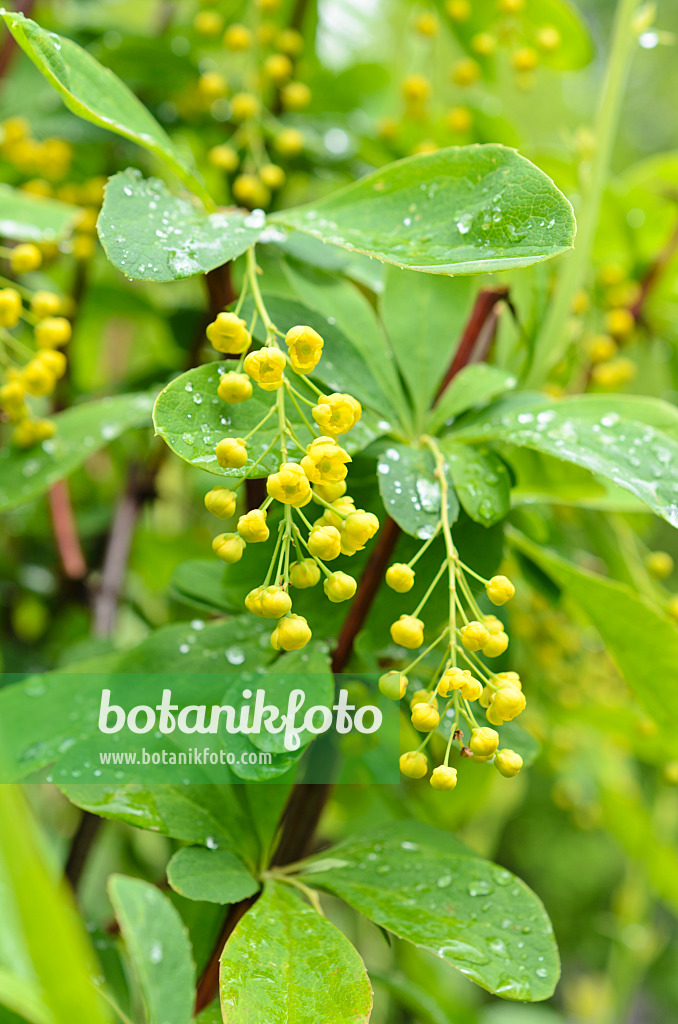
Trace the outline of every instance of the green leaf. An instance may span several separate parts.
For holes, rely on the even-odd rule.
[[[163,282],[182,279],[206,272],[235,258],[256,242],[264,226],[263,218],[237,211],[207,213],[188,199],[173,195],[162,181],[156,178],[145,179],[137,169],[128,169],[113,176],[106,186],[104,202],[97,225],[100,240],[110,261],[130,279]]]
[[[225,579],[228,571],[225,565],[219,559],[193,559],[179,563],[173,573],[170,584],[173,597],[194,608],[198,608],[211,614],[216,611],[233,613],[242,611],[245,587],[236,587],[227,583]]]
[[[442,274],[472,274],[527,266],[558,255],[573,246],[575,223],[571,205],[546,175],[515,151],[493,144],[443,149],[431,154],[409,157],[388,166],[314,204],[274,213],[268,220],[307,233],[326,242],[364,253],[403,268]]]
[[[56,200],[35,196],[5,184],[0,184],[0,236],[18,241],[41,242],[53,242],[58,241],[70,233],[81,211],[76,207]]]
[[[188,1024],[192,1021],[195,996],[195,968],[191,946],[187,931],[177,910],[166,896],[155,886],[141,879],[115,875],[109,880],[108,890],[133,968],[143,994],[149,1024]]]
[[[111,1016],[93,985],[99,968],[69,892],[44,858],[45,839],[39,832],[19,787],[0,785],[0,885],[2,892],[2,914],[0,918],[0,1002],[22,1013],[37,1024],[69,1024],[74,1021],[86,1021],[90,1024],[109,1024]]]
[[[195,1024],[223,1024],[223,1019],[219,1000],[215,1000],[212,1004],[203,1010],[195,1019]]]
[[[221,958],[220,987],[222,1010],[229,1024],[326,1024],[362,1024],[369,1020],[372,1004],[372,993],[364,964],[354,947],[336,927],[310,907],[281,883],[271,882],[251,910],[246,913],[225,945]]]
[[[486,447],[458,444],[445,440],[440,443],[440,448],[444,455],[448,474],[452,481],[459,501],[469,516],[475,521],[487,526],[491,526],[506,516],[510,509],[510,483],[508,471],[504,462],[496,453]]]
[[[59,94],[68,109],[83,119],[124,137],[148,149],[165,162],[190,189],[207,201],[209,206],[212,202],[202,183],[189,163],[181,154],[165,131],[145,107],[120,79],[72,40],[44,30],[35,22],[18,13],[4,12],[2,16],[16,41]]]
[[[489,403],[492,399],[515,387],[517,382],[516,377],[507,371],[484,362],[464,367],[457,373],[438,400],[426,421],[426,430],[430,433],[436,433],[450,420],[471,408]]]
[[[678,751],[678,742],[673,725],[678,714],[678,632],[673,622],[624,584],[581,569],[571,564],[552,552],[541,547],[515,531],[511,531],[510,538],[519,550],[527,555],[557,583],[573,601],[578,604],[595,627],[638,701],[661,728],[661,738],[657,740],[675,755]]]
[[[55,482],[64,478],[84,463],[87,458],[129,429],[150,426],[155,392],[114,396],[74,406],[52,417],[57,429],[56,435],[36,447],[24,450],[6,446],[0,451],[0,510],[6,510],[23,504],[41,495]]]
[[[584,508],[607,511],[623,511],[644,512],[645,508],[642,502],[626,491],[603,478],[596,477],[586,469],[534,450],[502,445],[502,455],[510,466],[516,482],[511,491],[512,505],[543,503],[575,506]]]
[[[430,275],[424,277],[389,267],[386,272],[384,290],[380,298],[381,317],[403,378],[406,382],[411,394],[418,423],[422,423],[457,350],[470,308],[472,296],[472,284],[467,278],[451,279]]]
[[[435,465],[432,453],[427,449],[395,444],[389,447],[380,455],[377,467],[380,494],[387,512],[405,532],[425,540],[432,535],[440,520],[441,502],[440,486],[435,476]],[[448,511],[450,522],[455,522],[459,513],[459,506],[452,487],[448,492]]]
[[[240,860],[227,850],[217,850],[195,846],[179,850],[171,859],[167,867],[168,881],[174,890],[189,899],[224,904],[236,903],[258,892],[259,885]]]
[[[306,862],[300,878],[306,883],[335,894],[382,927],[447,961],[483,988],[506,999],[533,1001],[549,998],[559,977],[559,960],[551,925],[540,901],[526,885],[504,868],[460,851],[452,836],[411,822],[399,822],[376,831],[372,835],[351,839]]]
[[[467,420],[449,435],[456,440],[473,441],[500,441],[537,450],[583,467],[608,479],[631,493],[674,526],[678,526],[678,444],[676,431],[677,413],[666,403],[641,401],[637,403],[619,403],[617,395],[603,400],[595,396],[549,401],[538,395],[528,393],[510,397]],[[671,431],[671,434],[651,425],[658,420]],[[638,419],[625,418],[629,411],[635,411]]]

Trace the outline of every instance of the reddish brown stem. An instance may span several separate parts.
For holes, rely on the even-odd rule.
[[[8,32],[0,48],[0,80],[5,76],[9,68],[11,61],[16,50],[16,44],[12,35]],[[15,13],[23,13],[26,17],[30,16],[34,4],[34,0],[16,0],[14,7]]]
[[[437,402],[452,380],[460,370],[469,364],[482,361],[486,356],[489,345],[487,341],[488,323],[497,303],[506,297],[508,293],[508,288],[484,289],[478,295],[470,317],[464,331],[458,348],[447,373],[440,387],[434,403]],[[496,320],[490,334],[490,342],[496,328]]]
[[[631,309],[632,313],[637,321],[641,317],[644,307],[651,293],[658,284],[661,278],[678,252],[678,224],[676,224],[670,237],[665,245],[649,268],[641,283],[641,290],[637,300]]]
[[[80,542],[71,501],[68,481],[64,479],[57,482],[48,489],[48,496],[54,533],[64,574],[70,579],[81,579],[87,574],[87,566]]]

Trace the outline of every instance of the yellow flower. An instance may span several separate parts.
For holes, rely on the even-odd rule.
[[[341,549],[341,536],[336,527],[328,525],[322,525],[313,527],[309,534],[308,541],[308,549],[311,554],[325,561],[334,559],[339,556]]]
[[[71,325],[67,319],[63,317],[48,317],[37,324],[34,330],[36,342],[39,347],[46,348],[56,348],[65,345],[70,339],[72,332]]]
[[[257,351],[249,353],[244,360],[244,371],[264,390],[272,391],[281,387],[283,383],[283,376],[286,364],[285,356],[278,348],[267,346]]]
[[[511,685],[503,687],[495,693],[491,703],[491,709],[495,717],[503,721],[510,721],[519,715],[526,708],[526,699],[522,691]]]
[[[488,657],[498,657],[506,651],[509,643],[509,636],[503,631],[490,633],[488,639],[482,647],[482,652]]]
[[[224,533],[215,537],[212,543],[212,547],[216,555],[222,560],[230,564],[238,562],[242,557],[245,547],[245,541],[236,533]]]
[[[220,467],[227,469],[232,468],[240,469],[247,463],[248,456],[246,447],[242,439],[238,438],[224,438],[217,443],[215,450],[217,461]]]
[[[220,312],[214,321],[207,326],[206,333],[208,339],[216,350],[225,354],[241,354],[247,350],[251,343],[251,336],[244,321],[232,312]]]
[[[379,522],[375,514],[359,509],[348,514],[341,527],[341,549],[342,553],[350,556],[363,549],[367,541],[375,535],[379,528]]]
[[[537,52],[533,47],[526,46],[518,49],[512,55],[511,61],[515,70],[519,72],[529,72],[535,70],[539,61],[539,57]]]
[[[208,103],[210,103],[217,99],[225,97],[228,92],[228,83],[224,76],[220,73],[215,71],[207,71],[198,78],[198,90],[201,97]]]
[[[431,694],[430,690],[420,689],[413,694],[409,702],[410,708],[411,710],[418,704],[425,703],[430,703],[436,710],[438,706],[437,698]]]
[[[457,770],[452,767],[442,765],[434,769],[431,776],[430,784],[434,789],[442,791],[451,791],[456,787],[457,781]]]
[[[274,145],[278,153],[289,158],[296,156],[303,151],[305,143],[304,137],[301,131],[295,128],[290,127],[282,129],[275,137]]]
[[[428,763],[426,755],[420,751],[409,751],[400,756],[399,763],[400,771],[405,776],[409,778],[418,779],[422,778],[427,774],[428,768]]]
[[[281,52],[285,53],[289,56],[296,57],[302,53],[304,46],[304,41],[303,37],[299,31],[293,28],[285,28],[277,36],[275,42],[276,48]]]
[[[247,375],[233,371],[229,371],[221,376],[217,391],[218,396],[224,401],[230,404],[237,404],[248,400],[252,396],[253,390],[251,381]]]
[[[284,54],[273,54],[264,61],[263,69],[266,77],[279,86],[285,83],[291,76],[293,72],[293,65],[289,57]]]
[[[226,519],[231,517],[235,512],[236,507],[237,495],[226,487],[215,487],[206,494],[204,500],[205,506],[209,512],[221,519]]]
[[[56,381],[55,375],[51,371],[43,362],[34,357],[24,368],[21,375],[21,381],[25,389],[29,394],[40,397],[49,395],[53,392]]]
[[[499,688],[510,685],[522,690],[522,686],[518,672],[512,671],[506,671],[495,674],[495,685]]]
[[[232,23],[226,30],[224,36],[224,45],[229,49],[233,51],[244,51],[248,50],[252,42],[252,33],[246,26],[236,23]]]
[[[223,16],[217,11],[204,10],[197,13],[193,21],[193,27],[196,32],[207,37],[214,37],[220,34],[223,29]]]
[[[22,310],[22,303],[20,295],[15,289],[9,288],[0,289],[0,327],[7,328],[14,328],[19,322]]]
[[[43,365],[56,379],[60,379],[64,374],[66,370],[67,362],[66,356],[61,352],[53,349],[45,349],[39,351],[36,357],[36,361]]]
[[[420,703],[413,708],[411,714],[412,725],[419,731],[426,732],[430,732],[436,729],[440,721],[440,717],[438,711],[431,704]]]
[[[625,308],[617,308],[609,311],[606,316],[606,327],[608,332],[616,339],[622,339],[627,337],[633,332],[635,325],[635,319],[631,311]]]
[[[649,574],[658,579],[665,579],[669,577],[673,571],[674,563],[671,555],[663,551],[655,551],[648,554],[645,559],[645,566]]]
[[[494,729],[483,727],[473,729],[469,743],[469,748],[477,755],[483,757],[488,757],[493,755],[497,749],[499,740],[499,735]]]
[[[523,765],[523,759],[518,753],[507,748],[498,751],[495,757],[494,763],[501,774],[505,777],[513,777],[520,771]]]
[[[323,339],[315,330],[308,326],[295,326],[288,331],[285,337],[285,342],[288,347],[290,360],[295,371],[300,374],[308,374],[315,368],[320,359],[324,343]]]
[[[545,25],[538,30],[537,35],[537,42],[541,49],[548,52],[558,49],[561,43],[561,33],[555,26]]]
[[[402,86],[402,94],[406,103],[413,106],[421,105],[428,99],[431,93],[431,84],[429,80],[420,74],[410,74],[403,79]]]
[[[39,268],[42,262],[42,254],[36,245],[28,243],[18,245],[12,249],[9,259],[12,271],[16,274],[22,274],[30,272]]]
[[[306,589],[316,585],[319,581],[320,577],[320,570],[315,561],[311,558],[307,558],[291,564],[289,576],[291,585],[298,589]]]
[[[260,613],[263,617],[280,619],[291,611],[292,601],[288,593],[280,587],[272,585],[263,589],[258,600]]]
[[[232,187],[233,195],[238,202],[251,209],[266,207],[270,201],[270,192],[262,180],[256,174],[242,173],[234,181]]]
[[[24,448],[29,448],[50,438],[56,433],[56,426],[51,420],[31,420],[26,418],[20,421],[15,427],[12,434],[12,441],[17,447]]]
[[[320,484],[315,485],[313,492],[315,501],[317,496],[327,502],[333,503],[345,495],[347,487],[345,480],[343,480],[335,483]]]
[[[10,420],[15,421],[25,414],[26,408],[24,399],[25,395],[25,389],[20,380],[13,380],[6,383],[0,387],[0,406],[8,416]]]
[[[333,603],[339,603],[351,599],[355,594],[357,587],[357,582],[353,577],[341,571],[336,571],[324,580],[324,591],[329,600]]]
[[[471,14],[471,5],[470,0],[447,0],[445,5],[447,13],[451,20],[460,23],[468,20]]]
[[[636,364],[628,357],[621,356],[615,359],[594,366],[591,374],[593,381],[600,386],[611,389],[618,388],[630,382],[635,376],[637,372]]]
[[[313,483],[333,483],[343,480],[347,474],[346,463],[353,461],[346,451],[339,446],[334,438],[327,436],[321,436],[308,445],[306,450],[307,454],[301,459],[301,466],[308,479]]]
[[[60,297],[53,293],[45,291],[36,291],[31,299],[30,306],[32,312],[40,319],[55,316],[59,313],[62,307],[62,303]]]
[[[481,69],[477,62],[471,58],[462,58],[453,65],[452,74],[452,79],[455,84],[462,87],[473,85],[481,77]]]
[[[318,403],[312,410],[313,418],[320,428],[327,435],[336,436],[347,432],[352,429],[359,420],[362,413],[362,407],[356,399],[347,394],[335,393],[326,396],[322,396],[318,399]]]
[[[486,626],[475,620],[470,622],[460,630],[462,644],[468,651],[478,651],[486,644],[489,638],[489,633]]]
[[[305,109],[311,103],[312,95],[310,88],[304,83],[298,81],[288,82],[282,91],[281,97],[283,109],[297,112]]]
[[[616,341],[610,335],[604,334],[596,334],[589,338],[586,344],[587,353],[592,363],[597,364],[608,362],[617,354],[618,348]]]
[[[407,690],[408,680],[407,676],[397,671],[393,670],[383,674],[379,679],[378,686],[381,693],[388,698],[394,700],[399,700],[403,698]]]
[[[351,513],[356,511],[353,498],[349,495],[345,495],[331,501],[331,508],[325,508],[316,525],[322,524],[331,525],[341,531],[345,518]],[[321,485],[316,485],[313,493],[317,493]],[[336,485],[327,485],[331,487]]]
[[[497,38],[490,33],[486,32],[480,32],[473,36],[471,40],[471,47],[475,53],[482,57],[490,57],[495,53],[497,46]]]
[[[261,103],[258,97],[251,93],[242,92],[234,95],[231,100],[231,112],[233,120],[237,122],[242,122],[257,117],[261,109]]]
[[[280,468],[278,472],[269,476],[267,480],[267,491],[268,495],[285,504],[289,504],[295,507],[301,507],[310,502],[312,495],[310,484],[304,472],[297,463],[284,463]]]
[[[226,144],[220,144],[211,148],[208,153],[209,162],[214,166],[227,173],[231,173],[235,171],[239,165],[240,161],[237,151],[232,147]]]
[[[446,118],[446,123],[450,132],[457,134],[465,134],[469,132],[473,126],[473,117],[470,110],[466,107],[460,106],[455,106],[448,111]]]
[[[469,672],[469,677],[465,680],[460,688],[460,692],[462,697],[469,701],[475,701],[481,696],[483,689],[483,685],[474,677]]]
[[[413,616],[407,615],[401,615],[399,619],[391,625],[390,630],[391,636],[394,642],[409,649],[416,649],[423,645],[423,638],[424,625],[423,621]]]
[[[260,168],[259,175],[261,181],[269,190],[276,191],[282,188],[286,179],[285,171],[279,166],[270,162]]]
[[[259,586],[248,593],[245,599],[245,605],[248,610],[258,616],[263,617],[263,613],[261,605],[261,600],[265,588],[263,586]]]
[[[269,538],[270,534],[269,528],[266,522],[266,512],[260,509],[255,509],[241,516],[238,521],[237,527],[237,531],[244,540],[249,543],[265,542]]]
[[[436,15],[431,12],[423,12],[417,16],[415,23],[416,30],[422,35],[427,37],[431,37],[435,36],[438,30],[438,21]]]
[[[492,603],[497,606],[503,605],[511,599],[515,593],[515,588],[511,581],[505,576],[493,576],[486,585],[486,591],[489,598]]]
[[[449,697],[450,693],[455,690],[460,690],[472,677],[470,671],[456,667],[452,667],[445,670],[437,686],[437,691],[441,697],[445,698]]]
[[[290,614],[280,619],[271,637],[271,644],[277,650],[281,649],[287,651],[298,650],[304,647],[311,640],[312,633],[305,618],[295,614]]]
[[[408,565],[401,563],[393,563],[387,570],[385,576],[385,581],[390,588],[399,593],[405,593],[412,589],[414,584],[415,574],[413,569]]]

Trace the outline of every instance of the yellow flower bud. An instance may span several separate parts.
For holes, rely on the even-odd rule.
[[[331,501],[331,508],[325,507],[324,511],[317,524],[331,525],[341,531],[345,520],[349,513],[356,511],[353,499],[350,495],[346,495]],[[317,491],[320,485],[316,485],[315,491]]]
[[[31,420],[26,418],[18,422],[13,431],[12,436],[12,442],[18,447],[26,449],[49,439],[56,433],[56,425],[51,420]]]
[[[42,263],[42,255],[37,246],[31,243],[22,243],[13,248],[9,257],[10,265],[14,274],[24,274],[38,269]]]
[[[623,339],[629,336],[633,331],[635,327],[635,318],[629,309],[623,308],[617,308],[609,311],[606,316],[605,321],[607,332],[616,339]]]
[[[592,363],[597,364],[604,363],[614,358],[618,350],[617,342],[610,335],[604,334],[596,334],[588,339],[586,347],[588,356]]]
[[[498,43],[496,37],[490,33],[486,32],[480,32],[473,36],[471,40],[471,48],[476,54],[482,57],[491,57],[496,51]]]
[[[38,318],[42,319],[55,316],[60,312],[62,305],[60,297],[53,293],[45,291],[36,291],[31,299],[30,306],[31,310]]]
[[[526,708],[526,699],[522,691],[511,685],[503,687],[495,693],[494,697],[491,704],[491,709],[494,715],[503,721],[510,721],[519,715]]]
[[[206,509],[215,516],[221,519],[229,519],[235,512],[237,499],[237,495],[226,487],[220,486],[212,489],[205,495],[204,501]]]
[[[321,436],[307,446],[306,454],[301,461],[301,466],[308,479],[313,483],[333,483],[343,480],[347,474],[346,463],[351,462],[351,458],[345,450],[339,446],[334,438]]]
[[[239,469],[246,465],[248,458],[246,446],[241,438],[224,438],[217,443],[215,450],[217,461],[220,467],[225,469],[234,468]]]
[[[10,380],[0,387],[0,407],[5,413],[11,422],[16,422],[26,416],[25,389],[20,380]]]
[[[226,173],[232,173],[238,168],[240,161],[238,154],[235,149],[226,144],[220,144],[210,149],[208,155],[209,162],[214,166]]]
[[[486,710],[486,717],[488,722],[493,725],[499,726],[503,724],[504,719],[499,716],[496,712],[493,705],[492,694],[491,698],[491,702]]]
[[[66,356],[61,352],[53,349],[40,350],[36,357],[36,361],[42,364],[56,379],[60,379],[64,374],[66,370],[67,362]]]
[[[341,571],[336,571],[326,578],[323,585],[325,594],[332,603],[339,603],[351,599],[355,594],[357,587],[357,582],[353,577]]]
[[[391,636],[394,642],[409,649],[415,649],[421,647],[423,643],[423,639],[424,623],[419,619],[413,616],[407,615],[401,615],[399,619],[391,625],[390,630]]]
[[[471,5],[470,0],[446,0],[445,8],[448,15],[452,21],[459,23],[466,21],[471,17]]]
[[[510,14],[517,14],[522,12],[525,8],[525,4],[526,0],[499,0],[498,6],[501,13]]]
[[[426,37],[432,37],[436,35],[438,30],[438,20],[434,13],[430,12],[423,12],[416,18],[415,25],[416,31]]]
[[[519,675],[516,671],[504,671],[496,674],[494,678],[495,684],[498,688],[508,685],[514,686],[518,689],[522,690],[522,686]]]
[[[238,203],[250,209],[267,207],[270,201],[270,191],[256,174],[242,173],[234,181],[232,187],[233,194]]]
[[[428,689],[419,689],[413,694],[409,702],[410,709],[412,709],[418,704],[424,703],[425,704],[430,703],[437,711],[438,705],[437,699]]]
[[[34,330],[37,346],[43,348],[56,348],[61,347],[67,343],[71,338],[72,330],[71,325],[67,319],[63,317],[48,317],[37,324]]]
[[[320,577],[320,570],[315,561],[311,557],[294,563],[290,567],[290,584],[298,589],[306,589],[316,585],[319,581]]]
[[[251,381],[247,375],[233,371],[230,371],[221,375],[217,391],[218,396],[224,401],[230,404],[237,404],[248,400],[252,397],[253,389]]]
[[[252,93],[242,92],[234,95],[231,100],[231,113],[233,120],[239,123],[257,117],[261,110],[261,103],[258,97]]]
[[[223,17],[218,11],[206,10],[197,13],[193,21],[193,28],[197,33],[206,37],[216,37],[222,33],[224,20]]]
[[[310,104],[312,97],[310,88],[304,83],[297,81],[291,81],[283,88],[281,97],[282,105],[285,110],[296,112],[306,109]]]
[[[338,499],[345,495],[347,487],[345,480],[332,483],[316,484],[313,489],[314,499],[316,495],[320,498],[327,502],[333,503]],[[340,526],[342,521],[340,520],[338,525]],[[337,525],[334,523],[331,525]]]
[[[408,681],[407,676],[397,671],[393,670],[384,674],[379,678],[378,685],[380,692],[389,699],[396,700],[402,699],[405,695],[407,689]]]
[[[295,371],[300,374],[308,374],[315,368],[320,359],[324,343],[323,339],[315,330],[308,326],[295,326],[286,333],[285,342],[288,347],[290,360]]]
[[[298,155],[303,151],[305,143],[304,137],[301,131],[295,128],[284,128],[274,137],[274,147],[279,154],[285,157],[291,158]]]
[[[258,616],[263,618],[263,613],[261,604],[261,600],[265,589],[263,586],[259,586],[248,593],[245,599],[245,605],[248,610]]]
[[[276,164],[268,163],[261,167],[259,174],[260,179],[265,186],[272,191],[276,191],[283,187],[286,177],[284,170]]]
[[[265,588],[260,595],[259,600],[260,613],[263,617],[280,619],[291,611],[292,605],[292,601],[288,593],[280,587],[272,585]]]
[[[452,767],[441,765],[433,770],[430,780],[430,785],[435,789],[441,791],[451,791],[457,786],[457,770]]]
[[[438,711],[432,705],[428,704],[420,703],[413,708],[411,714],[412,725],[419,731],[426,732],[430,732],[434,730],[439,726],[440,718]]]
[[[463,627],[460,631],[462,645],[468,650],[472,652],[480,650],[487,642],[489,638],[489,633],[486,627],[475,619]]]
[[[474,677],[469,673],[468,678],[464,680],[460,689],[461,696],[469,701],[475,701],[481,696],[483,689],[483,685]]]
[[[499,772],[505,777],[513,777],[520,771],[523,765],[523,758],[516,752],[508,748],[504,748],[498,751],[495,757],[494,763]]]
[[[223,75],[215,71],[209,71],[202,74],[198,80],[198,90],[201,96],[205,101],[210,102],[228,95],[228,84]]]
[[[663,551],[655,551],[648,554],[645,559],[645,567],[650,574],[656,578],[662,580],[668,578],[673,571],[674,563],[671,555]]]
[[[220,559],[230,564],[238,562],[242,557],[245,547],[245,543],[237,533],[223,533],[214,538],[212,545],[213,550]]]
[[[466,107],[456,106],[450,109],[446,116],[446,122],[448,130],[455,134],[466,134],[471,131],[473,124],[473,117],[470,110]]]
[[[511,581],[505,576],[493,576],[488,582],[485,589],[490,600],[495,606],[500,606],[508,602],[515,595],[515,588]]]
[[[30,361],[24,368],[21,375],[21,381],[25,389],[29,394],[40,397],[49,395],[53,392],[56,381],[55,375],[51,371],[43,362],[36,358]]]
[[[341,549],[341,536],[338,530],[332,526],[326,525],[324,526],[316,526],[310,531],[308,541],[308,549],[311,554],[325,561],[334,559],[339,556]]]
[[[405,593],[412,589],[414,584],[415,574],[413,569],[408,565],[401,563],[393,563],[387,570],[385,576],[385,581],[390,588],[399,593]]]
[[[22,303],[20,295],[14,288],[5,288],[0,290],[0,327],[7,328],[13,328],[19,323],[22,310]]]
[[[518,49],[512,54],[511,61],[515,70],[521,73],[534,71],[539,62],[539,57],[537,52],[533,47],[526,46]]]
[[[562,39],[560,31],[554,26],[550,25],[546,25],[539,28],[537,32],[537,41],[540,48],[547,52],[552,52],[560,47]]]
[[[462,669],[458,667],[452,667],[445,670],[437,686],[437,691],[441,697],[445,698],[449,697],[452,691],[459,689],[472,678],[471,673],[467,670]]]
[[[412,106],[417,106],[426,102],[430,96],[431,92],[431,82],[421,74],[410,74],[405,77],[402,84],[402,94],[405,102]]]
[[[428,761],[426,755],[420,751],[409,751],[400,756],[399,763],[400,771],[404,776],[414,779],[421,779],[427,774],[428,768]]]
[[[452,72],[452,79],[455,84],[461,87],[467,87],[472,85],[480,79],[481,75],[481,69],[478,63],[472,58],[462,58],[453,65]]]
[[[310,484],[305,474],[299,465],[294,463],[286,463],[281,466],[278,472],[269,476],[267,480],[267,491],[268,495],[285,504],[289,504],[295,507],[301,507],[305,505],[311,500],[312,494]]]
[[[504,653],[508,646],[509,642],[509,636],[503,631],[498,632],[494,632],[489,635],[488,639],[482,647],[482,652],[488,657],[497,657]]]
[[[251,336],[244,321],[232,312],[220,312],[214,321],[207,326],[206,334],[213,347],[221,353],[234,354],[241,354],[247,350],[251,343]]]
[[[270,533],[266,520],[266,511],[259,509],[255,509],[241,516],[238,521],[237,527],[237,531],[242,538],[249,543],[255,543],[264,542],[268,540]]]
[[[336,436],[347,432],[352,429],[362,416],[362,405],[354,398],[348,394],[334,393],[327,396],[318,397],[318,403],[312,410],[313,418],[320,428],[327,435]]]
[[[224,45],[232,51],[245,51],[249,49],[252,43],[252,33],[247,27],[241,24],[235,23],[227,27],[224,36]]]
[[[497,749],[499,740],[499,734],[493,729],[485,727],[473,728],[469,744],[469,748],[477,755],[483,757],[488,757],[493,755]]]
[[[363,549],[368,541],[375,535],[379,528],[379,521],[374,514],[361,509],[357,509],[348,513],[342,524],[341,531],[341,552],[350,556]]]
[[[263,70],[266,77],[272,82],[277,85],[282,85],[291,78],[293,71],[293,65],[289,57],[284,54],[278,53],[270,56],[264,61]]]
[[[287,651],[298,650],[304,647],[311,640],[312,633],[305,618],[295,614],[291,614],[280,619],[274,632],[275,642],[271,639],[273,647]]]
[[[620,357],[611,361],[594,366],[591,373],[593,381],[600,386],[611,389],[618,388],[630,382],[636,376],[637,368],[634,362],[626,357]]]
[[[297,57],[302,53],[304,46],[304,42],[303,37],[298,30],[291,28],[286,28],[279,33],[275,41],[276,48],[291,57]]]
[[[244,359],[244,371],[264,390],[276,390],[282,386],[286,360],[283,352],[273,346],[267,346],[249,354]]]

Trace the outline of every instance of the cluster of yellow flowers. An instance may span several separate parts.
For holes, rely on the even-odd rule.
[[[24,118],[16,116],[6,119],[0,126],[0,157],[6,160],[22,173],[28,175],[39,174],[50,182],[58,182],[67,176],[70,169],[73,155],[72,148],[66,140],[54,136],[43,140],[37,140],[32,136],[29,124]]]
[[[286,179],[285,169],[270,159],[267,147],[270,143],[278,157],[288,160],[298,156],[305,147],[304,135],[297,127],[283,124],[276,115],[280,111],[294,114],[305,110],[311,102],[311,92],[307,84],[299,79],[297,63],[304,46],[303,36],[295,29],[279,25],[273,18],[281,8],[280,0],[258,0],[248,11],[247,23],[226,23],[222,14],[214,9],[200,10],[193,21],[195,32],[220,48],[214,55],[213,67],[201,73],[196,89],[199,104],[230,125],[232,133],[228,141],[213,146],[208,153],[210,164],[232,177],[230,182],[233,198],[247,208],[265,208],[270,204],[272,193],[282,189]]]
[[[507,777],[516,775],[522,767],[522,757],[511,749],[498,749],[499,735],[495,729],[478,723],[472,705],[477,701],[491,726],[498,726],[517,717],[527,707],[519,674],[513,671],[493,672],[480,657],[495,658],[506,652],[510,639],[497,615],[483,613],[479,608],[467,576],[483,583],[488,599],[497,607],[513,598],[516,589],[507,577],[498,575],[486,580],[460,561],[452,540],[447,514],[447,488],[443,458],[433,438],[425,438],[434,453],[441,490],[442,512],[438,527],[409,563],[394,563],[386,571],[386,584],[398,593],[407,593],[414,586],[416,562],[442,532],[446,555],[419,604],[410,614],[402,614],[391,626],[391,637],[397,645],[414,650],[423,647],[425,625],[420,615],[441,580],[446,576],[450,602],[448,624],[420,655],[401,670],[392,670],[380,676],[379,687],[384,695],[395,700],[408,699],[412,724],[417,731],[426,734],[418,748],[405,752],[400,759],[401,772],[411,778],[421,779],[428,774],[429,764],[425,750],[442,721],[450,723],[449,739],[442,764],[434,768],[429,780],[432,788],[451,791],[457,784],[457,769],[449,764],[454,743],[458,745],[461,757],[483,762],[491,760],[500,773]],[[443,648],[442,658],[427,687],[408,694],[410,672],[440,644]],[[468,742],[464,730],[469,729]]]
[[[62,315],[63,301],[58,295],[47,291],[35,291],[0,278],[0,284],[7,285],[0,288],[0,356],[3,364],[0,388],[0,409],[5,419],[13,425],[12,442],[19,447],[27,448],[51,438],[55,431],[55,425],[51,420],[35,416],[26,398],[39,399],[50,396],[66,369],[66,356],[60,350],[71,338],[71,323]],[[0,255],[7,256],[13,274],[20,275],[39,268],[42,258],[40,250],[33,244],[25,243],[8,250],[0,249]],[[23,322],[32,327],[33,346],[11,332]]]
[[[561,43],[561,36],[557,27],[546,24],[535,28],[527,24],[522,17],[526,7],[526,0],[497,0],[497,16],[486,30],[477,32],[470,40],[471,55],[463,56],[453,63],[450,70],[450,82],[461,92],[457,104],[447,107],[444,120],[448,131],[454,138],[470,136],[474,123],[472,109],[460,98],[464,91],[480,83],[490,62],[501,48],[508,50],[510,62],[522,87],[531,88],[533,74],[539,63],[540,53],[548,53],[558,49]],[[425,123],[432,128],[437,118],[432,118],[429,108],[434,92],[432,80],[423,73],[410,73],[403,78],[401,90],[407,120]],[[432,44],[441,29],[437,13],[431,10],[421,12],[414,17],[413,26],[415,34]],[[447,15],[453,25],[463,25],[472,18],[472,0],[448,0],[445,6]],[[398,136],[399,122],[387,117],[380,122],[380,134],[389,142]],[[415,153],[432,152],[439,148],[438,142],[431,138],[424,138],[411,149]]]
[[[640,295],[640,286],[638,282],[629,278],[624,268],[617,264],[607,264],[601,268],[594,293],[596,302],[593,310],[590,295],[582,290],[576,294],[573,304],[573,312],[583,326],[587,319],[593,321],[591,329],[584,330],[583,339],[585,354],[590,364],[590,381],[600,388],[615,390],[629,383],[637,374],[637,366],[633,360],[621,354],[620,350],[629,340],[635,331],[636,321],[633,308]]]
[[[221,354],[240,357],[235,369],[221,373],[217,395],[231,405],[250,400],[255,385],[263,391],[277,391],[275,402],[261,420],[245,437],[224,437],[217,443],[215,453],[218,464],[225,469],[243,470],[243,477],[234,487],[216,486],[205,496],[206,509],[223,520],[236,515],[238,487],[274,448],[279,464],[266,480],[267,497],[259,508],[239,515],[235,531],[218,534],[212,545],[217,556],[229,564],[240,561],[248,544],[268,542],[271,531],[268,522],[270,506],[277,501],[283,508],[269,567],[263,582],[249,593],[244,604],[254,615],[277,620],[271,636],[272,647],[288,651],[303,648],[311,638],[311,630],[305,617],[293,613],[290,588],[305,589],[322,582],[325,595],[333,604],[351,599],[357,590],[356,579],[341,570],[332,571],[326,564],[343,555],[351,556],[363,549],[380,527],[376,515],[356,507],[353,498],[347,494],[347,465],[352,459],[336,439],[353,428],[363,414],[360,403],[349,394],[324,394],[308,378],[322,357],[323,339],[311,326],[295,326],[284,333],[269,319],[256,280],[257,269],[252,248],[248,254],[248,284],[254,295],[256,308],[266,327],[266,345],[251,351],[251,330],[237,312],[222,312],[207,328],[208,339]],[[250,460],[247,442],[277,413],[277,431],[258,459]],[[310,444],[301,441],[287,415],[286,399],[291,402],[312,438]],[[322,514],[312,522],[302,510],[312,502],[322,507]],[[294,384],[295,376],[304,378],[306,395]],[[313,422],[303,413],[302,405],[308,406]],[[288,449],[292,446],[297,450],[295,460]],[[305,396],[310,392],[316,395],[314,402]]]

